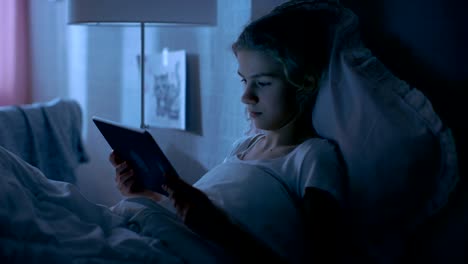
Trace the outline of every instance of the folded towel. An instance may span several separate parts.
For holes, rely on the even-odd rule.
[[[0,107],[0,123],[2,126],[0,129],[0,145],[14,153],[32,165],[38,168],[50,179],[75,183],[76,179],[75,170],[79,164],[87,162],[89,159],[84,147],[81,136],[82,120],[81,106],[75,101],[68,99],[55,99],[51,101],[27,105]]]

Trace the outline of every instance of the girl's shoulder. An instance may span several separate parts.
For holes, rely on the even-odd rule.
[[[339,159],[340,154],[339,153],[339,149],[337,145],[332,141],[322,138],[316,137],[308,139],[301,143],[298,147],[298,152],[302,154],[305,160],[310,159],[324,159],[328,158],[333,159]]]
[[[331,149],[336,149],[337,145],[332,141],[328,139],[320,137],[311,137],[302,142],[301,145],[308,147],[317,147]]]

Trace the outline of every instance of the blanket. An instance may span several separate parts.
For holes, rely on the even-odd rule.
[[[195,234],[182,223],[177,216],[162,206],[145,198],[135,198],[123,200],[111,208],[92,203],[85,198],[73,184],[48,179],[37,169],[4,148],[0,147],[0,263],[7,263],[72,263],[212,263],[227,262],[226,256],[220,248]]]
[[[4,124],[0,130],[0,145],[19,156],[32,165],[39,168],[49,179],[58,180],[74,183],[76,179],[74,170],[80,164],[88,161],[88,156],[84,148],[81,136],[82,120],[82,115],[80,105],[74,100],[58,98],[50,101],[26,105],[0,107],[0,123]]]

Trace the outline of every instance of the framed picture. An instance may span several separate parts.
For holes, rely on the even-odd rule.
[[[145,125],[152,127],[173,128],[186,130],[186,53],[184,50],[174,51],[169,51],[165,49],[160,53],[150,54],[145,57],[145,92],[144,96],[145,108]]]

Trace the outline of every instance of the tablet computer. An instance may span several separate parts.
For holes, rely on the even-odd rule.
[[[123,159],[129,162],[133,168],[136,175],[145,188],[159,193],[168,196],[168,193],[161,187],[165,182],[165,173],[180,177],[150,133],[144,129],[134,128],[123,125],[113,121],[94,116],[92,120],[113,150]]]

